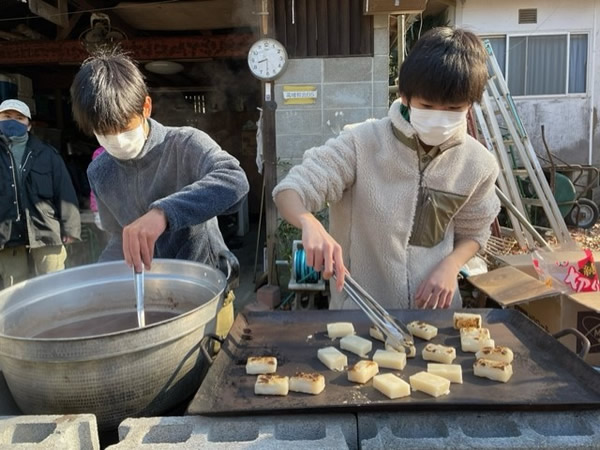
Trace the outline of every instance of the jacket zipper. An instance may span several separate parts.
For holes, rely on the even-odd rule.
[[[20,211],[19,198],[17,184],[17,180],[15,170],[15,162],[12,154],[9,148],[7,151],[11,164],[11,168],[13,184],[14,191],[15,197],[15,204],[17,208],[17,221],[21,221]]]

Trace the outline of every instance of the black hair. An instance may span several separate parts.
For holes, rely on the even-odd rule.
[[[465,30],[447,27],[439,27],[428,31],[416,43],[401,66],[399,74],[399,92],[409,105],[411,97],[419,97],[431,102],[445,104],[473,103],[480,101],[488,78],[487,61],[487,53],[480,38],[473,33]]]
[[[73,117],[82,131],[90,135],[95,132],[99,134],[116,134],[126,128],[127,124],[136,116],[142,114],[144,104],[148,91],[142,74],[133,61],[126,55],[117,51],[105,51],[96,54],[84,61],[75,77],[70,90],[71,94]]]

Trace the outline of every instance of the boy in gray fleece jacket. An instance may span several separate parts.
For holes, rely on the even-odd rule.
[[[106,54],[91,58],[84,62],[71,87],[72,105],[75,120],[83,131],[94,135],[106,151],[92,162],[88,169],[88,177],[96,199],[102,227],[111,234],[110,241],[101,256],[100,261],[123,259],[138,272],[142,270],[142,264],[149,270],[153,257],[193,260],[214,266],[218,265],[218,254],[226,248],[215,216],[236,211],[249,188],[247,179],[237,160],[219,147],[206,133],[190,127],[166,127],[150,118],[151,102],[142,74],[130,59],[121,54]]]
[[[501,207],[493,187],[499,170],[494,156],[466,132],[466,114],[472,103],[480,100],[487,80],[486,52],[479,38],[465,30],[438,28],[427,33],[417,42],[400,69],[399,88],[402,98],[392,105],[387,118],[365,122],[348,130],[321,146],[306,151],[301,165],[294,167],[275,189],[273,194],[280,213],[290,223],[301,228],[307,263],[328,278],[336,271],[338,292],[332,289],[331,308],[357,308],[341,291],[345,269],[384,306],[389,308],[440,307],[462,307],[457,288],[457,272],[487,241],[491,224]],[[326,205],[330,206],[330,228],[328,232],[311,213]]]

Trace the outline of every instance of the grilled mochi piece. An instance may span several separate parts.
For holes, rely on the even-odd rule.
[[[377,350],[374,355],[373,359],[380,367],[398,370],[403,370],[406,365],[406,353],[399,352],[386,350]]]
[[[373,377],[373,387],[377,390],[391,399],[409,396],[410,394],[410,385],[395,375],[388,372],[387,374],[377,375]]]
[[[434,326],[421,321],[413,321],[406,326],[413,335],[425,340],[429,341],[438,334],[438,329]]]
[[[274,374],[263,374],[258,376],[255,385],[254,391],[256,395],[267,395],[284,396],[288,395],[289,389],[289,378],[286,376],[282,376]]]
[[[402,346],[398,347],[394,345],[387,341],[385,343],[385,350],[389,351],[393,351],[402,353],[406,353],[407,358],[414,358],[416,355],[416,347],[413,345],[407,348],[408,347]]]
[[[481,328],[482,324],[482,318],[480,314],[464,313],[459,313],[455,312],[453,316],[453,323],[455,329],[461,329],[466,327],[475,328]]]
[[[434,397],[438,397],[450,393],[450,381],[442,377],[423,371],[409,377],[410,384],[413,389],[423,392]]]
[[[350,381],[363,384],[368,382],[372,378],[379,372],[379,368],[377,363],[373,361],[369,360],[362,360],[349,368],[347,374],[349,382]]]
[[[289,378],[289,391],[298,392],[316,395],[322,392],[325,387],[325,380],[324,376],[318,373],[303,373],[301,372]]]
[[[259,374],[264,374],[275,373],[277,369],[277,358],[270,356],[259,356],[257,357],[248,357],[246,367],[246,373],[254,375]]]
[[[340,339],[340,348],[351,352],[361,357],[366,358],[368,353],[372,350],[372,343],[370,340],[354,335],[349,335]]]
[[[489,329],[483,328],[466,327],[460,329],[461,341],[461,348],[463,352],[471,352],[475,353],[485,346],[494,346],[494,342],[491,339]]]
[[[344,337],[350,335],[354,335],[355,331],[353,324],[349,322],[337,322],[335,323],[331,323],[327,324],[328,337],[332,339]]]
[[[490,360],[503,362],[508,363],[512,363],[514,355],[511,349],[507,347],[501,346],[489,347],[485,346],[476,353],[476,359],[486,359]]]
[[[425,346],[422,352],[422,356],[424,360],[438,362],[438,363],[449,364],[456,358],[456,352],[454,348],[446,346],[435,344],[430,343]]]
[[[330,346],[318,350],[317,356],[320,361],[331,370],[342,371],[348,364],[347,356],[334,347]]]
[[[373,338],[382,342],[385,342],[386,339],[385,336],[381,330],[375,326],[371,326],[369,329],[369,335]]]
[[[506,383],[511,377],[513,373],[512,365],[509,363],[484,359],[477,359],[473,366],[475,376],[489,378],[487,379]]]
[[[427,372],[444,378],[448,380],[453,383],[463,384],[462,375],[462,367],[458,364],[450,364],[428,363],[427,366]]]

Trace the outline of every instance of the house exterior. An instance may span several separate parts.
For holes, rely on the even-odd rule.
[[[598,34],[600,23],[600,0],[573,0],[566,2],[543,0],[490,2],[486,0],[459,0],[450,11],[449,18],[458,26],[469,29],[490,40],[498,61],[502,69],[524,125],[537,152],[543,155],[545,151],[541,135],[541,124],[545,127],[546,140],[552,153],[571,164],[600,164],[600,129],[598,125],[598,108],[600,101],[600,78],[596,76],[600,62],[598,55]]]

